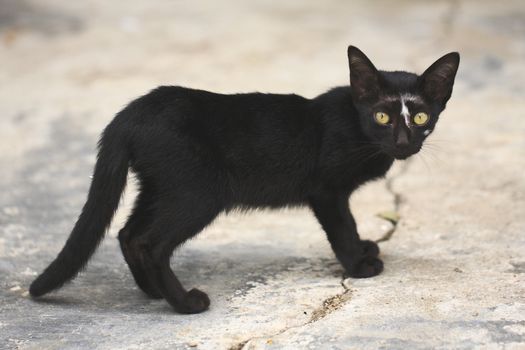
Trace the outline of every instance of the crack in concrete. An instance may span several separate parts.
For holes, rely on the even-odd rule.
[[[343,277],[341,284],[343,288],[343,292],[337,294],[324,300],[321,307],[317,308],[312,312],[310,320],[303,325],[307,325],[318,321],[326,317],[326,316],[339,309],[351,298],[351,290],[344,284],[345,278]]]
[[[332,313],[340,309],[345,303],[351,299],[351,289],[343,282],[347,279],[343,277],[341,281],[341,286],[343,287],[343,291],[322,301],[322,305],[313,311],[309,320],[299,325],[289,326],[269,335],[252,337],[231,346],[228,350],[240,350],[247,349],[252,341],[259,339],[267,339],[267,342],[271,342],[273,337],[276,337],[292,329],[300,328],[316,322],[326,317]],[[407,172],[411,162],[411,159],[402,163],[399,173],[386,179],[385,184],[385,188],[393,196],[393,212],[398,213],[404,201],[404,197],[401,193],[394,190],[393,183]],[[392,227],[380,238],[376,242],[384,242],[390,240],[396,231],[398,226],[399,220],[389,219],[384,218],[392,224]]]
[[[390,240],[396,231],[398,227],[400,220],[399,212],[402,205],[404,201],[404,197],[401,193],[394,190],[393,185],[394,181],[398,179],[406,173],[411,163],[411,160],[408,160],[401,164],[403,164],[398,174],[395,175],[386,179],[385,183],[385,187],[388,192],[392,195],[393,199],[393,212],[399,217],[395,219],[387,218],[382,217],[393,225],[383,236],[376,240],[376,243],[384,242]]]
[[[324,318],[330,314],[340,309],[351,297],[351,289],[344,284],[345,278],[343,277],[340,283],[343,288],[343,291],[324,300],[321,305],[312,312],[309,320],[299,325],[289,326],[269,335],[252,337],[231,346],[228,350],[239,350],[248,349],[248,347],[253,340],[262,339],[267,339],[267,342],[271,342],[273,337],[276,337],[292,329],[302,328],[303,327],[316,322]]]

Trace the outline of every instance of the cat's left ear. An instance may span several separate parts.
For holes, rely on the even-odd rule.
[[[455,78],[458,68],[460,60],[460,55],[456,52],[451,52],[440,58],[429,67],[419,78],[420,87],[425,96],[432,101],[440,104],[444,107],[451,96]]]

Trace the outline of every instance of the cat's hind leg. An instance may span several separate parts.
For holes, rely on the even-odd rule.
[[[144,261],[147,274],[154,278],[161,294],[177,312],[190,314],[204,311],[209,307],[210,301],[207,294],[197,289],[186,291],[170,267],[170,258],[175,248],[204,229],[219,213],[222,209],[214,201],[207,198],[202,194],[193,194],[189,196],[172,198],[164,198],[157,211],[155,219],[147,233],[139,238],[142,242]]]
[[[151,276],[149,276],[144,267],[142,253],[141,242],[138,238],[147,231],[150,226],[153,219],[152,200],[151,194],[143,188],[139,193],[133,210],[125,225],[120,231],[118,235],[120,246],[126,262],[128,265],[136,283],[143,292],[152,298],[159,299],[162,295]]]

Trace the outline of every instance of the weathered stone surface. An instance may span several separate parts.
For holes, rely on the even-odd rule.
[[[525,98],[525,13],[521,1],[490,2],[466,1],[412,3],[401,1],[287,1],[282,3],[229,1],[209,2],[203,5],[167,2],[118,2],[0,1],[0,103],[3,115],[0,119],[0,273],[0,348],[21,349],[258,348],[507,348],[525,348],[525,178]],[[362,236],[380,240],[393,226],[376,216],[379,212],[397,210],[402,217],[391,238],[381,243],[386,269],[380,277],[363,280],[342,280],[342,273],[319,226],[306,208],[224,216],[177,252],[172,264],[186,287],[197,287],[210,293],[212,308],[204,314],[187,316],[173,314],[165,302],[146,299],[135,286],[121,256],[115,238],[133,200],[134,186],[128,188],[122,207],[106,239],[88,267],[72,284],[37,303],[26,296],[29,282],[54,258],[67,236],[85,199],[98,133],[124,103],[159,84],[178,84],[224,92],[249,91],[296,92],[310,97],[334,85],[347,83],[346,45],[351,43],[363,48],[380,68],[422,70],[440,55],[455,49],[463,54],[454,96],[426,150],[408,163],[400,163],[390,172],[388,180],[367,185],[351,199]]]

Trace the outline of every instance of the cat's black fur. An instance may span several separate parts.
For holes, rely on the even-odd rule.
[[[333,89],[313,99],[299,96],[255,93],[226,95],[174,86],[160,87],[130,103],[105,129],[100,140],[98,158],[86,204],[65,246],[56,259],[30,286],[31,295],[37,297],[61,286],[72,278],[83,268],[101,240],[119,203],[129,168],[135,173],[140,183],[140,189],[133,212],[119,235],[122,252],[138,285],[148,296],[166,299],[177,312],[197,313],[209,308],[209,299],[205,293],[196,289],[186,291],[170,268],[170,258],[174,249],[206,227],[219,213],[235,209],[308,205],[320,222],[337,257],[349,275],[358,278],[378,275],[384,269],[376,243],[360,239],[348,203],[349,195],[365,182],[384,176],[396,158],[403,159],[418,151],[450,97],[460,55],[453,53],[443,56],[420,76],[411,73],[378,71],[363,53],[355,47],[348,47],[351,85]],[[412,124],[401,116],[402,102],[412,114],[422,111],[430,114],[430,122],[423,127]],[[392,121],[382,126],[373,118],[377,111],[388,113]]]

